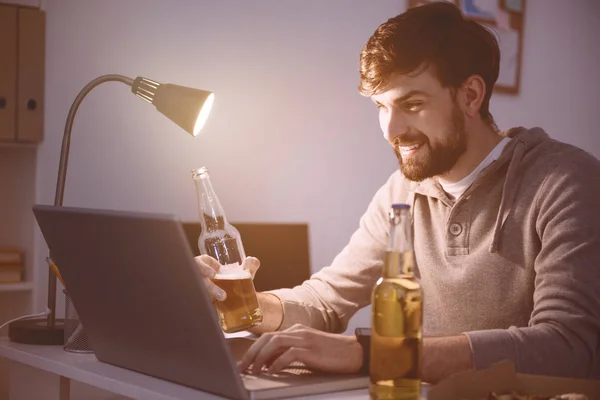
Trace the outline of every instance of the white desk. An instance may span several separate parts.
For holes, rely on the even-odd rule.
[[[222,398],[204,392],[101,362],[92,354],[75,354],[64,351],[61,346],[42,346],[14,343],[5,338],[0,338],[0,356],[11,360],[10,400],[38,399],[68,400],[72,398],[71,381],[80,382],[114,394],[103,399],[119,399],[123,397],[144,400],[177,400],[220,399]],[[304,397],[298,399],[324,400],[329,399],[360,400],[368,399],[368,393],[365,389]]]
[[[97,388],[110,395],[96,396],[97,399],[118,399],[127,398],[143,400],[174,400],[223,399],[214,395],[98,361],[94,354],[76,354],[64,351],[62,346],[42,346],[21,344],[12,342],[4,336],[0,341],[0,356],[12,361],[10,368],[10,400],[30,400],[34,399],[61,400],[76,400],[71,384],[73,380]],[[367,389],[300,397],[294,399],[313,400],[364,400],[369,398]],[[91,399],[91,394],[85,394],[82,398]],[[424,386],[424,396],[427,391]]]

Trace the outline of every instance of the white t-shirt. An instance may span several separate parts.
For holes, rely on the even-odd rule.
[[[499,157],[505,147],[511,139],[506,137],[501,140],[480,164],[468,175],[456,183],[444,183],[440,178],[439,182],[443,189],[451,199],[458,199],[471,185],[476,179],[480,172],[488,166]]]

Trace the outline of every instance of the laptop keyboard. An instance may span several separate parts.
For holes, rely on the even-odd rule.
[[[268,374],[266,367],[258,374],[252,374],[248,372],[240,372],[244,379],[250,379],[248,380],[256,379],[260,377],[274,377],[293,376],[314,375],[316,372],[308,368],[304,364],[297,362],[299,363],[293,363],[289,366],[283,369],[279,372],[275,374]]]
[[[313,371],[300,362],[294,362],[276,374],[266,374],[266,368],[260,373],[255,375],[248,372],[242,372],[241,375],[244,380],[253,380],[258,379],[261,377],[269,377],[273,378],[284,377],[310,375],[314,375],[316,371]],[[239,361],[252,344],[254,340],[245,338],[230,338],[226,341],[235,360]]]

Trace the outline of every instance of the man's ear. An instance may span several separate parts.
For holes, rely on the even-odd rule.
[[[473,117],[478,116],[483,101],[486,93],[486,85],[483,79],[478,75],[472,75],[465,80],[460,89],[460,94],[461,98],[460,100],[463,110],[468,116]]]

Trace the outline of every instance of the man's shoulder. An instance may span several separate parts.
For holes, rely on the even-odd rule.
[[[410,194],[418,184],[409,180],[402,174],[400,170],[396,170],[391,174],[387,180],[379,189],[373,198],[372,205],[375,205],[377,210],[380,212],[387,211],[392,204],[399,203],[411,203]]]
[[[418,183],[411,181],[405,177],[399,169],[391,174],[385,184],[379,189],[384,191],[397,197],[397,195],[402,194],[407,194],[412,191],[414,191],[414,189],[418,184]]]
[[[554,139],[548,139],[538,146],[532,152],[532,167],[544,170],[546,174],[576,174],[585,173],[586,175],[591,174],[600,173],[600,160],[585,150],[577,146]]]

